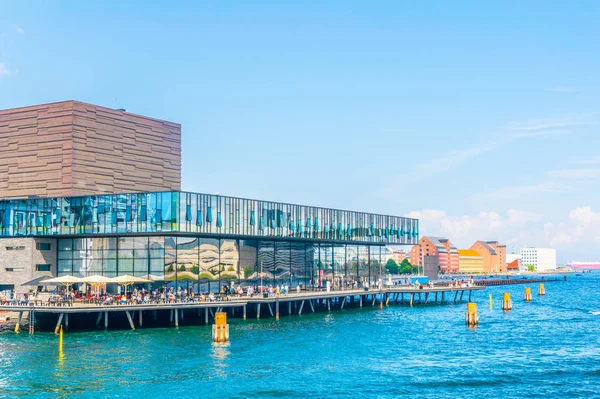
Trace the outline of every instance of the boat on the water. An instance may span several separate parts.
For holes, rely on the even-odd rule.
[[[568,266],[574,269],[579,270],[590,270],[594,269],[596,270],[600,270],[600,261],[592,262],[583,262],[576,261],[568,263]]]

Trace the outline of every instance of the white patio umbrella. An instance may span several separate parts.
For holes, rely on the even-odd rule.
[[[99,275],[91,275],[93,276],[89,276],[82,278],[81,277],[81,282],[83,282],[89,284],[93,287],[105,287],[107,283],[111,283],[114,280],[110,278],[105,276]]]
[[[82,282],[81,278],[70,275],[64,275],[66,276],[61,276],[41,281],[41,283],[48,284],[58,284],[65,285],[67,288],[68,291],[69,286],[73,285],[73,284]]]
[[[110,279],[112,280],[110,282],[114,282],[125,287],[125,294],[126,296],[126,292],[127,286],[137,283],[148,283],[153,281],[151,280],[135,276],[127,275],[121,275]]]

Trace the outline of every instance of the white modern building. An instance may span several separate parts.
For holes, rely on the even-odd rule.
[[[531,265],[537,272],[547,271],[556,269],[556,250],[551,248],[521,248],[520,253],[522,267],[526,269]]]

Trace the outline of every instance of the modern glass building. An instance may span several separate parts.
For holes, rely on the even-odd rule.
[[[84,275],[100,274],[111,277],[126,274],[147,277],[159,283],[194,285],[203,290],[215,290],[225,283],[254,284],[261,281],[265,284],[322,285],[327,281],[338,284],[347,281],[372,282],[379,278],[382,267],[382,248],[386,245],[416,244],[419,238],[418,221],[414,219],[334,209],[177,191],[169,192],[136,193],[69,197],[13,199],[0,201],[0,237],[41,237],[56,240],[57,275]]]
[[[48,275],[133,275],[147,277],[161,284],[189,285],[214,290],[232,280],[239,284],[288,284],[322,285],[327,281],[338,283],[349,281],[374,282],[381,274],[384,245],[417,244],[419,237],[418,220],[367,213],[212,195],[181,192],[181,124],[75,101],[0,110],[0,291],[27,291],[27,283]]]

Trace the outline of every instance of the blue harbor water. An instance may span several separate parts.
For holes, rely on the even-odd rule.
[[[344,397],[391,398],[407,396],[448,398],[521,397],[600,397],[600,273],[569,277],[568,282],[546,283],[547,296],[537,296],[537,284],[532,284],[533,302],[523,302],[524,285],[492,287],[474,294],[480,317],[480,326],[470,329],[463,324],[466,304],[420,305],[413,307],[393,305],[383,309],[371,308],[338,311],[262,320],[230,320],[231,342],[225,346],[211,344],[209,327],[194,327],[65,333],[63,358],[58,355],[58,337],[51,333],[21,334],[7,332],[0,334],[0,397],[66,398],[107,397],[230,398],[261,397],[340,398]],[[514,309],[506,314],[499,308],[503,291],[512,293]],[[489,310],[489,294],[493,294],[494,306]]]

